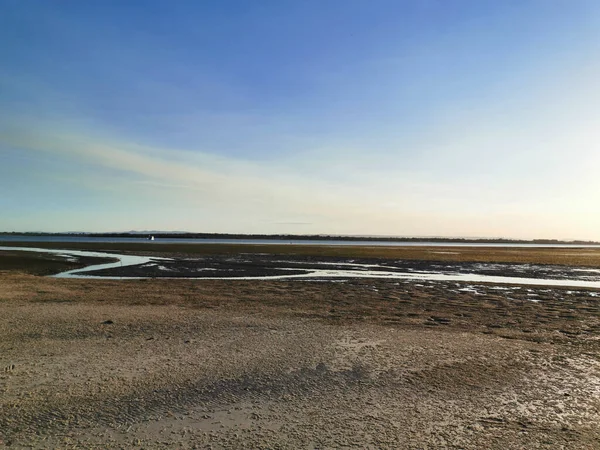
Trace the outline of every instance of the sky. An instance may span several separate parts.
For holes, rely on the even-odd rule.
[[[151,0],[0,0],[0,231],[104,231],[159,230],[207,232],[584,239],[600,240],[600,3],[595,0],[306,0],[219,1],[215,2]]]

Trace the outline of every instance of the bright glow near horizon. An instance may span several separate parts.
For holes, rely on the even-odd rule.
[[[600,177],[596,174],[600,165],[600,63],[600,4],[593,1],[439,1],[223,2],[218,3],[149,1],[142,7],[136,2],[60,2],[0,0],[0,231],[122,231],[135,229],[180,230],[204,232],[506,237],[517,238],[600,239]]]

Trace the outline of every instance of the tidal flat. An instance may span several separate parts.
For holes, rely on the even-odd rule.
[[[34,272],[17,251],[0,255],[0,446],[47,448],[382,448],[595,448],[600,447],[600,289],[383,279],[204,280],[155,278],[139,280],[63,279],[40,276],[65,270],[59,257],[40,257]],[[307,248],[230,249],[162,248],[160,252],[146,249],[103,248],[94,250],[134,252],[173,258],[237,258],[242,253],[268,253],[279,258],[295,251],[312,262],[331,262],[326,258],[365,258],[386,265],[390,259],[435,264],[518,263],[590,270],[600,267],[600,251],[593,249],[371,249],[318,249],[311,254]]]

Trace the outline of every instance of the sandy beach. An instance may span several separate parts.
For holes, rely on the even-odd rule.
[[[42,277],[6,269],[0,276],[0,445],[15,448],[563,448],[597,448],[600,444],[600,303],[597,291],[523,286],[500,287],[492,285],[386,280],[341,280],[334,282],[303,280],[256,281],[200,280],[73,280]]]

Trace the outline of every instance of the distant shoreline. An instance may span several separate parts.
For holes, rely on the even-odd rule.
[[[221,233],[197,233],[175,232],[150,232],[99,233],[74,232],[70,233],[22,232],[0,232],[0,237],[5,236],[16,236],[65,237],[112,238],[144,238],[151,235],[158,239],[220,239],[243,240],[255,239],[279,241],[301,240],[320,241],[356,241],[389,242],[414,242],[443,243],[506,244],[569,245],[593,245],[600,244],[600,241],[580,240],[536,239],[531,240],[500,238],[478,238],[410,237],[366,236],[316,235],[270,234],[243,234]]]

